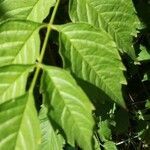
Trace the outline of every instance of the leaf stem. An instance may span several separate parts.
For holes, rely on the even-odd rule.
[[[43,59],[46,49],[47,44],[48,42],[49,36],[51,32],[52,29],[51,26],[47,26],[47,30],[45,38],[41,51],[38,61],[38,63],[42,63]],[[37,79],[41,68],[40,67],[38,64],[32,81],[29,91],[32,92],[33,92]],[[57,0],[52,14],[51,18],[49,22],[51,24],[53,24],[57,11],[59,4],[60,0]]]
[[[117,146],[123,144],[127,142],[129,142],[134,139],[139,138],[139,135],[137,135],[135,136],[130,138],[126,140],[124,140],[118,143],[116,143]]]

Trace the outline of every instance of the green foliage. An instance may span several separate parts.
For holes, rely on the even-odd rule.
[[[46,107],[43,105],[41,108],[39,117],[40,121],[41,129],[41,149],[45,150],[49,149],[54,150],[62,150],[63,148],[63,141],[64,141],[60,134],[59,134],[57,130],[56,132],[52,125],[47,115],[47,111],[48,112]]]
[[[40,24],[32,22],[19,20],[5,20],[7,21],[3,21],[0,25],[0,36],[1,34],[0,43],[0,66],[2,66],[8,64],[30,64],[35,63],[35,61],[39,54],[40,43],[39,40],[38,29],[40,25]]]
[[[136,16],[133,5],[131,0],[122,0],[118,2],[118,0],[71,0],[70,3],[70,12],[71,20],[74,22],[87,22],[95,27],[99,28],[103,28],[105,31],[109,33],[112,38],[116,43],[118,50],[126,52],[132,57],[134,58],[135,56],[134,51],[131,46],[132,40],[132,36],[130,35],[136,35],[137,30],[135,29],[139,27],[139,22]]]
[[[29,72],[33,71],[34,65],[25,65],[17,64],[15,65],[8,65],[0,67],[0,79],[1,77],[0,84],[0,100],[1,98],[0,104],[10,99],[14,98],[23,94],[25,94],[24,93],[26,89],[26,85],[27,79]]]
[[[106,142],[104,145],[104,149],[107,150],[111,150],[109,149],[113,150],[117,150],[116,145],[115,147],[115,143],[108,141],[110,142]]]
[[[37,22],[42,22],[44,18],[48,15],[49,11],[50,8],[55,5],[56,0],[28,0],[24,1],[24,0],[19,1],[15,0],[8,0],[10,1],[1,0],[0,3],[0,13],[1,13],[0,17],[0,21],[5,20],[9,18],[17,18],[21,19],[34,21]]]
[[[27,0],[0,0],[0,104],[0,150],[39,150],[75,150],[79,149],[88,150],[98,150],[103,149],[107,150],[132,149],[145,149],[149,147],[150,143],[149,139],[150,129],[150,68],[149,70],[150,58],[149,17],[149,1],[114,0]],[[142,11],[144,5],[147,11]]]
[[[63,61],[65,69],[66,68],[71,68],[72,72],[78,76],[79,77],[95,85],[105,92],[108,95],[115,101],[122,106],[125,107],[125,105],[122,94],[121,90],[122,86],[122,83],[125,84],[127,83],[123,74],[123,70],[125,70],[125,67],[123,65],[115,44],[110,36],[104,31],[100,29],[96,29],[93,27],[87,24],[80,24],[76,23],[78,24],[70,24],[63,26],[59,28],[60,34],[60,51],[64,61]],[[118,78],[115,77],[118,76]]]
[[[0,121],[1,125],[0,132],[1,133],[0,138],[1,143],[0,144],[0,149],[6,150],[9,149],[37,149],[40,142],[40,130],[39,121],[37,115],[37,113],[34,106],[34,99],[31,93],[26,93],[20,97],[14,98],[16,99],[11,99],[4,103],[0,105],[0,116],[1,120]]]
[[[112,140],[112,135],[110,127],[110,124],[108,120],[104,120],[106,121],[101,121],[99,124],[99,128],[98,133],[100,137],[100,139],[104,142],[110,140]]]
[[[43,70],[44,70],[41,83],[41,90],[43,94],[44,100],[47,105],[49,109],[48,115],[63,129],[67,137],[68,143],[74,146],[76,141],[82,149],[92,149],[92,145],[91,144],[93,132],[92,131],[94,126],[94,122],[92,116],[92,110],[93,108],[87,97],[78,86],[75,82],[70,74],[64,70],[52,67],[43,66]]]

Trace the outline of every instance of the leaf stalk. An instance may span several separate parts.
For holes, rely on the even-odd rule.
[[[47,30],[43,45],[41,51],[40,56],[38,60],[38,63],[42,63],[46,49],[46,48],[50,34],[52,29],[51,26],[47,26]],[[35,73],[30,87],[29,92],[33,92],[37,79],[41,68],[40,69],[39,65],[37,65]],[[51,18],[49,22],[49,24],[53,24],[57,11],[60,1],[61,0],[57,0],[52,14]]]

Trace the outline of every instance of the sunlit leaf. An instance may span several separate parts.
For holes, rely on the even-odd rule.
[[[63,70],[58,68],[52,67],[43,66],[44,72],[41,83],[42,85],[41,89],[44,97],[45,103],[48,105],[49,109],[49,115],[64,131],[67,137],[67,142],[73,146],[74,146],[75,142],[83,149],[86,150],[91,150],[92,148],[92,139],[94,123],[92,116],[92,111],[93,107],[87,97],[84,93],[76,83],[75,81],[69,73]]]
[[[7,66],[0,67],[0,99],[0,104],[12,98],[14,98],[21,95],[25,92],[27,79],[29,72],[33,71],[34,65],[9,65]]]
[[[138,27],[139,29],[140,24],[138,19],[137,18],[132,2],[132,0],[119,0],[121,1],[115,0],[70,0],[70,12],[71,20],[74,22],[87,22],[98,28],[103,28],[113,39],[116,43],[118,49],[122,52],[127,52],[131,57],[135,58],[135,54],[134,50],[132,46],[132,40],[133,40],[132,36],[135,35],[136,37],[137,29]]]
[[[38,58],[39,53],[40,43],[39,39],[38,30],[40,26],[40,24],[28,21],[14,21],[9,20],[9,21],[2,22],[0,25],[0,66],[8,64],[31,64],[35,63],[37,56]]]
[[[10,18],[14,18],[25,19],[37,22],[42,22],[44,18],[48,15],[50,7],[54,6],[56,0],[0,0],[0,21]]]
[[[69,24],[62,26],[56,26],[60,32],[60,52],[63,59],[64,67],[66,68],[70,68],[73,73],[77,76],[95,85],[101,89],[104,92],[113,100],[120,105],[124,107],[125,107],[125,103],[122,94],[122,84],[126,84],[126,80],[124,76],[123,71],[125,68],[118,53],[116,44],[114,42],[108,33],[107,33],[102,29],[96,29],[93,27],[87,24],[78,23],[76,24]]]
[[[34,100],[32,95],[28,93],[20,97],[14,99],[10,99],[10,100],[2,104],[0,104],[0,149],[3,150],[27,150],[32,149],[30,150],[35,150],[37,149],[39,144],[40,144],[40,128],[38,119],[34,104]]]

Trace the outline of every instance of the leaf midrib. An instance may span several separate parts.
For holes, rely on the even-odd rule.
[[[100,12],[89,2],[90,1],[84,0],[87,6],[92,8],[98,15],[98,17],[99,15],[101,19],[102,18],[108,26],[108,29],[106,31],[105,27],[102,26],[102,27],[111,37],[115,43],[119,43],[117,42],[119,39],[120,43],[124,43],[124,41],[120,39],[123,39],[121,38],[120,37],[114,28],[113,29],[111,25],[110,27],[110,23],[105,20],[101,14],[102,13],[98,13]],[[120,47],[120,44],[115,44],[117,45],[117,49],[122,52],[125,51],[121,48],[123,47]],[[108,30],[109,29],[114,32],[113,33],[114,34],[116,35],[113,37],[111,32],[110,34]],[[122,4],[124,4],[128,7],[130,8],[130,6],[125,3]],[[94,26],[95,28],[99,28],[100,27],[99,24],[98,22],[98,25],[99,27]],[[88,14],[86,11],[87,16],[87,20],[89,17]],[[94,24],[92,23],[90,21],[90,24]],[[119,2],[123,2],[125,1],[121,1]],[[117,40],[116,38],[117,36]],[[87,7],[86,8],[87,10]],[[87,21],[89,22],[88,20]],[[127,51],[128,53],[128,50]]]
[[[17,136],[16,135],[15,146],[14,144],[15,148],[14,146],[15,150],[16,150],[17,140],[18,142],[19,134],[21,129],[22,123],[23,125],[24,117],[26,115],[24,115],[27,109],[28,104],[30,100],[29,98],[30,96],[30,92],[27,97],[27,98],[24,108],[22,116],[20,121],[20,125],[18,129]]]
[[[32,67],[28,67],[30,68],[26,68],[26,70],[19,75],[18,76],[13,83],[9,84],[9,86],[5,88],[5,92],[4,91],[0,96],[0,98],[2,98],[4,94],[5,93],[6,93],[12,85],[16,83],[18,79],[25,75]],[[7,99],[5,100],[6,101],[7,101]],[[4,100],[3,100],[3,101],[4,101]]]
[[[81,54],[75,47],[71,42],[67,35],[67,33],[66,35],[63,31],[62,34],[64,34],[69,42],[70,42],[72,47],[77,51],[81,58],[83,58],[82,60],[84,60],[90,67],[91,68],[93,69],[95,73],[99,78],[103,84],[104,86],[105,84],[106,89],[109,89],[107,90],[111,92],[111,96],[112,94],[114,98],[115,96],[117,99],[117,101],[118,99],[120,103],[120,98],[118,96],[114,95],[114,92],[112,92],[112,90],[108,87],[110,86],[108,86],[102,81],[98,72],[92,67],[90,66],[93,66],[89,63],[88,59],[87,61],[85,57],[84,59],[84,56],[81,55]],[[98,87],[100,86],[98,85],[97,85]],[[107,95],[108,95],[108,94],[107,93]]]
[[[37,0],[39,1],[36,1],[31,10],[28,14],[26,18],[28,19],[29,16],[32,12],[35,7],[39,2],[41,0]]]
[[[61,98],[61,99],[64,99],[59,89],[59,87],[58,88],[54,81],[53,81],[52,77],[49,76],[49,74],[47,70],[46,72],[49,78],[50,81],[49,83],[52,82],[53,85],[54,86],[54,88],[58,93]],[[66,107],[67,110],[71,115],[74,116],[74,114],[72,115],[71,111],[70,111],[70,108],[68,108],[68,105],[66,105],[65,100],[62,101],[65,107],[64,108]],[[72,118],[75,124],[77,124],[79,130],[80,129],[80,125],[77,124],[78,123],[78,120],[76,121],[75,117],[72,117]],[[61,124],[62,124],[62,121],[61,121]],[[64,126],[63,127],[64,128]],[[84,135],[84,133],[83,134]],[[86,137],[85,138],[86,139]],[[64,110],[64,109],[63,109]],[[61,119],[62,120],[62,119]],[[81,130],[82,131],[82,130]],[[80,132],[81,133],[81,132]],[[77,137],[76,137],[77,138]],[[77,140],[77,139],[76,139]],[[86,141],[86,140],[85,140]],[[86,143],[87,143],[87,142]]]
[[[38,30],[36,27],[26,39],[24,42],[20,47],[19,49],[18,47],[18,51],[14,58],[9,62],[12,63],[14,62],[16,58],[22,50],[25,45],[30,39],[31,37],[34,33],[34,31],[35,33],[37,29]]]

